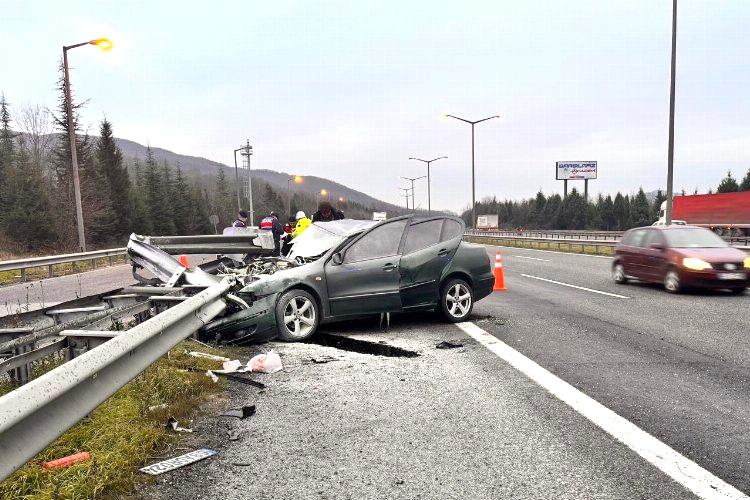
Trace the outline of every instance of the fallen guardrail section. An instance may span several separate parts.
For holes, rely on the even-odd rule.
[[[0,272],[17,270],[21,270],[21,280],[25,282],[27,269],[45,267],[47,268],[47,278],[54,277],[53,268],[54,265],[87,261],[92,262],[92,269],[96,269],[96,262],[98,259],[107,258],[110,266],[113,265],[114,257],[124,256],[126,253],[126,248],[116,248],[96,251],[29,258],[4,261],[0,261]]]
[[[121,294],[105,297],[112,307],[102,310],[95,308],[63,309],[50,312],[59,315],[59,324],[37,331],[26,328],[0,330],[0,352],[11,351],[11,357],[0,361],[0,373],[8,372],[19,383],[27,382],[0,398],[0,482],[6,478],[181,341],[194,334],[207,323],[226,310],[225,296],[234,282],[231,277],[219,278],[199,270],[191,271],[183,267],[159,264],[154,269],[171,277],[178,275],[184,287],[130,287]],[[32,362],[63,352],[65,363],[38,377],[29,381]],[[114,330],[126,317],[138,324],[127,330]]]

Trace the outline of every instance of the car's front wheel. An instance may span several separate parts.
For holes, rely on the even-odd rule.
[[[292,289],[281,296],[276,305],[276,316],[279,340],[291,342],[305,340],[311,337],[315,332],[319,323],[320,314],[316,300],[311,294],[304,290],[298,289]]]
[[[673,268],[668,270],[665,276],[664,281],[664,287],[667,292],[674,293],[680,293],[683,288],[681,280],[678,271]]]
[[[470,285],[466,281],[459,279],[452,279],[442,287],[440,300],[442,316],[449,322],[459,322],[465,320],[469,315],[473,307],[473,291]]]

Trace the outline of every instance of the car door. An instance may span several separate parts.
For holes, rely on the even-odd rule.
[[[460,230],[460,224],[455,221],[442,217],[434,219],[414,222],[409,226],[406,236],[399,269],[400,277],[400,289],[401,301],[403,309],[415,308],[436,303],[438,296],[439,279],[443,270],[453,257],[461,237]],[[459,231],[457,235],[458,241],[453,241],[457,238],[455,234],[443,241],[443,230],[446,223],[452,223],[459,227]]]
[[[635,229],[630,231],[624,236],[619,250],[621,257],[620,261],[624,267],[626,275],[636,277],[640,277],[642,273],[643,263],[640,250],[640,245],[645,235],[645,230],[641,229]]]
[[[661,231],[654,229],[647,230],[641,244],[642,274],[644,280],[660,282],[663,280],[664,271],[666,267],[666,255],[665,248],[666,242]]]
[[[326,279],[331,315],[340,316],[399,311],[401,307],[399,288],[400,279],[399,270],[401,244],[408,219],[398,219],[375,227],[364,234],[338,254],[341,258],[337,265],[335,256],[325,264]]]

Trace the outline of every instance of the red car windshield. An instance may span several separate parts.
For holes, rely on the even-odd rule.
[[[664,231],[669,247],[678,248],[718,248],[729,247],[728,243],[711,231],[699,228],[687,228],[683,229],[672,229]]]

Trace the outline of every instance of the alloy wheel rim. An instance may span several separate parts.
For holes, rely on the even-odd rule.
[[[671,271],[667,274],[666,281],[666,288],[671,291],[677,290],[679,283],[679,277],[673,272],[675,271]]]
[[[471,293],[465,285],[458,283],[449,289],[446,295],[446,306],[449,313],[456,318],[460,318],[467,315],[471,306]]]
[[[283,323],[285,327],[290,334],[295,337],[303,337],[311,333],[315,325],[315,309],[312,303],[308,298],[302,296],[293,297],[286,305],[284,311]]]
[[[625,278],[624,277],[624,270],[622,266],[623,265],[617,265],[614,272],[615,276],[615,280],[620,281]]]

